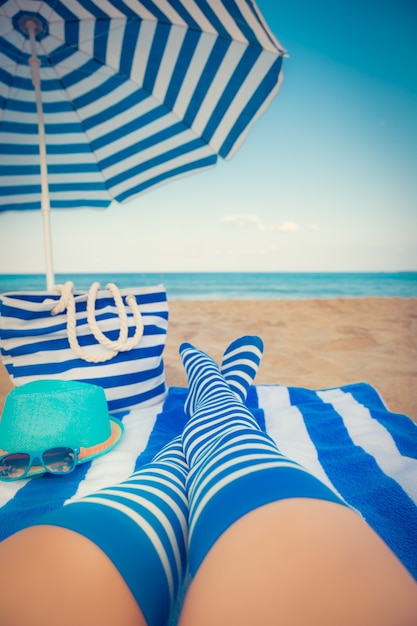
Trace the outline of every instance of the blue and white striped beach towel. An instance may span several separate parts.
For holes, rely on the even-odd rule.
[[[417,580],[417,425],[408,417],[390,412],[375,389],[364,382],[339,388],[320,391],[274,385],[259,385],[251,387],[247,403],[254,413],[259,423],[276,441],[281,451],[294,459],[335,490],[351,506],[358,511],[386,542]],[[118,414],[125,426],[125,434],[120,443],[109,453],[77,468],[68,476],[45,476],[33,479],[0,484],[0,540],[26,526],[43,514],[104,486],[120,481],[149,460],[171,438],[181,432],[186,419],[182,409],[187,389],[171,387],[165,401],[153,406]]]

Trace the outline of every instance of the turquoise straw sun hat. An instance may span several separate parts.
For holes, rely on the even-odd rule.
[[[28,383],[14,389],[7,395],[0,423],[0,456],[13,453],[34,452],[59,447],[68,447],[79,450],[77,464],[86,462],[106,453],[119,441],[123,433],[123,425],[121,421],[109,415],[107,401],[102,388],[92,384],[72,381],[52,380],[41,380]],[[27,477],[45,473],[45,468],[38,466],[33,466],[28,473]]]

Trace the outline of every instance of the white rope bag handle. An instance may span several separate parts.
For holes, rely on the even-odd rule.
[[[133,337],[128,338],[128,320],[126,311],[120,291],[113,282],[105,285],[113,297],[116,306],[120,328],[118,340],[114,341],[107,338],[100,329],[96,320],[95,305],[97,294],[100,287],[98,282],[92,284],[87,297],[87,321],[93,335],[97,342],[106,349],[102,354],[96,355],[88,354],[79,344],[76,333],[76,310],[73,290],[74,286],[72,282],[68,282],[63,285],[57,285],[53,288],[61,293],[60,299],[52,309],[50,314],[55,315],[67,310],[67,333],[70,346],[78,357],[88,362],[95,363],[101,363],[110,360],[120,352],[128,351],[134,348],[139,342],[143,334],[144,327],[142,317],[135,297],[130,293],[126,298],[126,303],[132,311],[135,324],[135,332]]]

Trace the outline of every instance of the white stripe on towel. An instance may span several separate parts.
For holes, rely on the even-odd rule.
[[[282,454],[297,462],[326,485],[344,501],[340,493],[336,490],[324,470],[319,460],[317,450],[307,431],[301,411],[295,406],[291,405],[288,387],[257,385],[257,391],[259,406],[264,412],[266,431],[274,440]]]
[[[162,411],[162,403],[150,407],[131,411],[123,419],[125,431],[120,441],[114,449],[93,461],[83,481],[79,484],[76,492],[65,504],[79,499],[111,484],[116,484],[124,480],[134,472],[137,458],[145,449],[156,422],[157,415]]]
[[[351,393],[338,389],[317,391],[318,396],[325,402],[331,404],[343,420],[350,436],[355,445],[362,447],[365,451],[373,457],[380,468],[385,474],[397,482],[412,500],[417,504],[417,460],[407,457],[403,457],[391,435],[382,424],[372,417],[370,410],[354,398]]]

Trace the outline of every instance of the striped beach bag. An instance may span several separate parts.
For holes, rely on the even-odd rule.
[[[57,285],[50,291],[15,292],[0,294],[0,343],[2,360],[15,386],[39,379],[61,379],[81,381],[99,385],[104,389],[110,412],[149,406],[161,401],[166,395],[164,364],[162,356],[165,345],[168,322],[168,305],[164,285],[129,289],[118,289],[112,282],[101,291],[99,283],[94,283],[88,291],[75,290],[72,282],[63,285]]]

